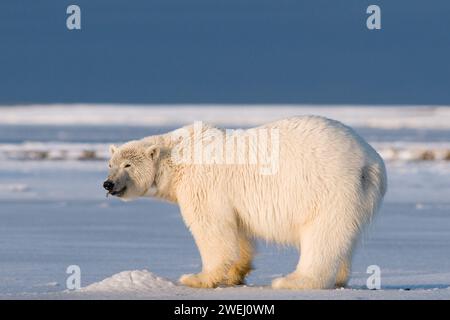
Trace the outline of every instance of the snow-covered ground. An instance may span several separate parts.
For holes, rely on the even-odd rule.
[[[79,104],[65,105],[56,104],[52,105],[0,106],[0,124],[5,125],[92,125],[163,126],[180,125],[195,121],[203,120],[219,125],[225,125],[248,126],[261,124],[267,121],[302,114],[313,114],[325,116],[342,121],[351,126],[383,128],[387,129],[400,128],[421,128],[450,129],[450,108],[446,106],[416,106],[412,107],[384,106],[356,106],[304,105],[300,106],[292,105],[208,105],[201,106],[193,105],[154,105],[150,107],[143,105],[99,105]]]
[[[15,114],[13,106],[0,109],[0,298],[51,299],[110,298],[131,299],[382,299],[450,299],[450,161],[439,158],[392,157],[387,151],[397,148],[410,153],[419,148],[447,150],[450,140],[450,108],[407,108],[404,117],[401,107],[382,111],[376,108],[342,108],[296,109],[297,114],[318,113],[343,120],[347,117],[362,135],[376,146],[387,160],[389,188],[383,208],[371,227],[365,233],[355,254],[353,271],[349,289],[310,291],[273,290],[268,286],[273,278],[292,271],[297,263],[297,253],[292,249],[259,242],[255,266],[246,286],[206,290],[190,289],[176,284],[180,274],[199,271],[200,259],[191,236],[183,224],[177,206],[148,199],[125,203],[105,196],[101,186],[106,174],[106,162],[79,155],[93,147],[102,156],[107,144],[161,132],[192,120],[204,120],[236,126],[260,123],[284,116],[283,112],[268,111],[256,118],[234,120],[226,110],[194,114],[183,120],[182,111],[174,112],[174,121],[165,120],[159,123],[145,122],[145,117],[128,124],[100,125],[104,108],[116,108],[125,114],[128,107],[91,107],[92,123],[83,122],[82,117],[62,121],[66,112],[62,106],[42,106],[40,111],[48,117],[39,118],[39,107],[34,107],[30,116],[21,106]],[[81,269],[81,291],[66,292],[66,270],[69,265],[78,265]],[[381,269],[381,290],[366,289],[368,265],[378,265]],[[17,152],[42,150],[47,152],[44,156],[19,158]],[[164,112],[147,107],[145,113],[164,118]],[[370,125],[369,113],[384,121],[380,126]],[[63,150],[75,156],[49,156]],[[88,106],[79,106],[86,111]]]

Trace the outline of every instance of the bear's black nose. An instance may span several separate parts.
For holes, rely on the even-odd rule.
[[[108,180],[107,180],[103,183],[103,187],[108,191],[109,191],[113,190],[114,186],[114,183],[112,181]]]

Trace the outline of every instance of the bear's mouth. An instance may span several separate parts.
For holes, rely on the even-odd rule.
[[[127,187],[125,185],[123,188],[117,191],[113,191],[109,193],[113,196],[121,197],[126,191]]]

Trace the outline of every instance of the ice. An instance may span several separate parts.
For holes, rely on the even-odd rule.
[[[361,125],[356,128],[385,157],[388,174],[388,192],[380,212],[363,236],[355,252],[350,288],[319,291],[272,290],[269,285],[273,278],[291,272],[297,264],[298,256],[294,249],[259,242],[253,270],[245,286],[204,290],[187,288],[177,283],[181,274],[199,272],[201,265],[199,254],[191,235],[182,220],[178,207],[167,203],[146,199],[126,203],[114,198],[106,198],[102,185],[107,173],[107,144],[166,131],[158,126],[163,122],[173,127],[179,121],[184,123],[192,120],[209,119],[237,126],[263,122],[270,117],[279,118],[299,110],[293,107],[276,108],[257,113],[259,107],[249,107],[248,116],[234,117],[235,109],[205,109],[190,107],[183,111],[183,107],[154,109],[140,106],[128,106],[121,109],[117,106],[74,106],[72,121],[62,106],[52,106],[1,108],[0,129],[0,298],[39,299],[356,299],[450,299],[450,162],[445,158],[450,142],[449,108],[408,107],[379,109],[371,106],[362,111],[353,107],[310,109],[311,113],[321,113]],[[66,291],[66,270],[69,265],[80,265],[82,290]],[[382,290],[367,290],[367,267],[374,264],[380,266]],[[96,158],[80,157],[85,151],[95,151]],[[46,153],[45,157],[26,156],[34,152]],[[115,122],[117,126],[100,125],[103,120]],[[136,124],[158,124],[148,129]],[[146,111],[141,120],[136,117],[139,111]],[[120,120],[120,115],[129,110],[130,115]],[[410,129],[392,129],[404,125]],[[435,121],[440,130],[433,130]],[[423,155],[430,151],[433,157]],[[378,126],[369,128],[363,125]]]
[[[6,193],[11,192],[13,193],[20,192],[18,193],[28,191],[29,187],[25,184],[17,184],[11,183],[13,184],[0,184],[0,193]]]
[[[0,177],[14,177],[30,189],[26,192],[13,193],[1,197],[0,256],[0,298],[45,298],[70,299],[74,298],[163,299],[203,298],[220,299],[230,298],[265,299],[303,298],[314,299],[385,299],[450,298],[450,235],[448,231],[450,227],[450,163],[424,162],[388,163],[389,187],[385,203],[373,224],[365,233],[356,251],[350,288],[342,290],[328,290],[323,292],[275,291],[268,286],[274,277],[290,272],[296,266],[297,256],[293,249],[259,243],[254,272],[249,276],[247,286],[206,291],[186,288],[176,283],[179,275],[200,271],[200,258],[192,238],[182,221],[178,208],[173,205],[151,200],[141,200],[125,203],[115,199],[106,199],[101,187],[106,171],[106,164],[91,161],[77,162],[26,161],[21,163],[9,164],[0,169]],[[73,264],[80,265],[83,290],[74,292],[65,292],[66,267]],[[367,277],[366,268],[373,264],[379,265],[382,271],[382,291],[370,291],[365,286]],[[59,286],[48,286],[47,283],[59,283]],[[123,271],[144,269],[148,271]]]
[[[52,125],[59,126],[63,125],[130,126],[161,126],[182,125],[196,121],[204,121],[219,125],[249,126],[262,124],[266,122],[291,116],[306,114],[313,114],[325,116],[342,121],[351,126],[382,128],[386,129],[399,128],[419,128],[450,129],[450,108],[445,106],[402,106],[336,106],[324,105],[320,106],[306,105],[183,105],[107,105],[78,104],[66,105],[53,104],[55,105],[33,105],[5,107],[0,107],[0,124],[7,125]]]

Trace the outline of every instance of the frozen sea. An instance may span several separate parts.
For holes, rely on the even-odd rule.
[[[231,111],[217,106],[201,110],[175,107],[168,111],[147,108],[144,115],[133,117],[141,111],[134,107],[112,106],[107,107],[77,106],[71,114],[64,106],[0,107],[0,260],[0,299],[88,299],[92,298],[149,299],[450,299],[450,161],[438,157],[424,160],[403,156],[393,157],[386,151],[389,146],[402,146],[403,153],[412,148],[436,146],[447,152],[450,141],[449,107],[433,108],[387,108],[384,112],[376,108],[366,108],[358,113],[347,107],[324,108],[314,112],[308,107],[246,109],[247,117],[239,118]],[[351,280],[348,288],[318,291],[273,290],[269,286],[272,279],[293,270],[297,262],[297,253],[292,249],[259,242],[254,270],[248,278],[246,286],[200,290],[183,287],[176,283],[180,274],[198,272],[201,266],[200,258],[191,235],[183,224],[178,208],[170,204],[149,199],[126,202],[106,197],[101,185],[107,170],[106,161],[101,157],[91,160],[80,160],[76,157],[17,157],[18,151],[31,152],[36,148],[51,151],[56,147],[66,151],[93,148],[100,154],[105,154],[109,143],[117,143],[169,130],[192,120],[206,120],[231,127],[245,127],[293,114],[317,113],[336,118],[354,126],[360,134],[377,147],[384,148],[389,181],[389,189],[379,215],[364,234],[355,253]],[[77,264],[81,270],[81,290],[66,291],[66,268]],[[367,267],[375,264],[381,269],[381,290],[370,290],[366,287]],[[128,119],[120,114],[131,114]]]

